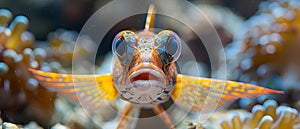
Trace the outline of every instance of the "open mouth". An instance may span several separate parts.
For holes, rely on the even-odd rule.
[[[130,72],[128,78],[127,77],[126,90],[131,94],[131,98],[133,102],[142,103],[149,103],[157,99],[161,94],[163,92],[166,85],[166,82],[165,75],[162,71],[149,68],[142,68],[138,69],[134,69],[133,72]]]
[[[140,80],[151,80],[162,81],[162,79],[158,77],[153,75],[154,74],[146,73],[142,73],[130,79],[130,82],[132,82]]]
[[[141,70],[135,71],[129,76],[130,82],[141,81],[149,81],[147,80],[151,81],[149,80],[154,81],[163,82],[164,76],[160,73],[157,71],[150,69],[143,69]]]

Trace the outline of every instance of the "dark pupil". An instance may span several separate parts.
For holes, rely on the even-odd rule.
[[[167,44],[166,48],[166,52],[167,54],[172,56],[175,55],[176,52],[178,48],[177,41],[173,38],[170,40],[169,41]]]
[[[122,39],[118,39],[116,43],[116,51],[121,57],[125,52],[125,45]]]

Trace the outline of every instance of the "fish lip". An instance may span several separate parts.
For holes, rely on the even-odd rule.
[[[142,69],[135,71],[132,72],[128,77],[129,81],[132,83],[137,81],[141,81],[142,80],[137,80],[131,81],[131,80],[140,75],[146,73],[150,74],[150,75],[155,77],[155,79],[144,80],[142,81],[147,81],[154,80],[160,82],[164,82],[165,78],[164,74],[162,74],[164,73],[157,70],[155,70],[148,68],[142,68]]]

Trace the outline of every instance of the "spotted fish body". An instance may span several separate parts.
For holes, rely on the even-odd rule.
[[[163,109],[157,106],[169,99],[173,99],[176,104],[184,109],[190,110],[194,112],[199,112],[204,111],[204,107],[223,106],[235,99],[241,97],[251,97],[263,94],[278,93],[283,93],[283,92],[243,83],[190,76],[178,74],[175,64],[181,52],[181,48],[180,39],[176,33],[170,30],[164,30],[156,34],[149,30],[153,22],[154,12],[154,7],[151,6],[147,17],[145,29],[139,32],[135,32],[127,30],[123,31],[116,35],[112,46],[112,50],[116,60],[114,64],[112,73],[107,74],[89,75],[77,75],[52,73],[30,69],[36,78],[46,87],[54,90],[66,96],[71,99],[75,100],[79,99],[88,109],[97,109],[107,101],[114,101],[119,97],[129,102],[133,105],[141,107],[153,107],[155,112],[161,113]],[[167,115],[161,115],[167,125],[171,128],[173,127]],[[124,123],[123,118],[120,123]]]

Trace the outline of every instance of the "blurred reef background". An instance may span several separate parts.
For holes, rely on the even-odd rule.
[[[269,129],[300,129],[300,118],[299,114],[300,106],[300,29],[300,0],[294,0],[229,0],[188,0],[198,7],[208,16],[218,33],[225,49],[227,60],[227,78],[231,80],[245,82],[279,90],[285,90],[285,95],[264,95],[257,98],[249,98],[241,99],[229,104],[227,108],[213,114],[211,118],[205,123],[198,123],[196,114],[190,114],[176,127],[186,129],[219,129],[252,129],[256,128]],[[86,21],[96,10],[110,1],[105,0],[0,0],[0,112],[1,116],[0,123],[0,128],[7,129],[11,128],[16,129],[20,128],[33,129],[45,128],[60,129],[93,129],[99,128],[85,113],[81,107],[64,99],[65,98],[48,89],[43,88],[27,69],[31,68],[60,73],[69,73],[72,65],[73,50],[76,42],[84,42],[86,46],[79,46],[77,57],[84,58],[89,54],[89,48],[95,47],[94,42],[87,36],[79,36],[79,32]],[[155,27],[165,29],[174,29],[192,50],[196,57],[201,76],[210,77],[210,61],[205,48],[201,41],[192,30],[173,19],[158,15],[155,22]],[[124,20],[113,27],[107,34],[101,42],[101,50],[97,54],[96,73],[110,73],[111,56],[110,51],[113,38],[120,30],[128,29],[141,30],[144,26],[145,15],[136,15]],[[103,111],[97,122],[104,123],[112,120],[114,114]],[[178,9],[179,13],[193,16],[188,9]],[[138,124],[137,128],[144,128],[143,124]],[[186,62],[185,66],[189,67],[191,62]],[[191,74],[193,74],[193,67],[190,68]],[[120,105],[114,105],[116,109]],[[86,68],[81,71],[89,70]]]

